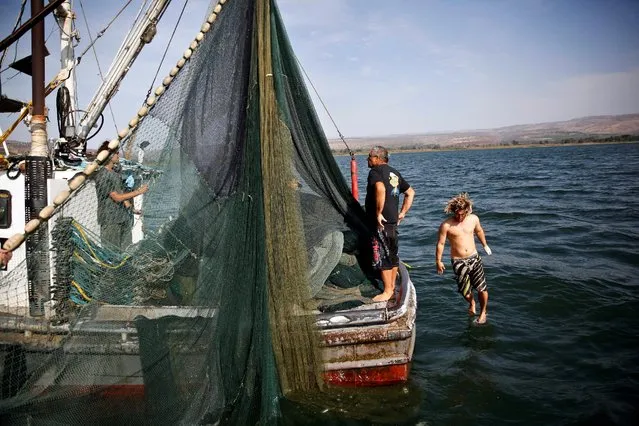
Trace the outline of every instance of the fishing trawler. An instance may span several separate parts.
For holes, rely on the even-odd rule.
[[[269,419],[277,410],[277,395],[322,387],[316,380],[333,385],[376,386],[407,381],[414,346],[416,298],[407,270],[402,265],[396,293],[392,301],[373,303],[377,282],[366,252],[369,235],[364,213],[336,165],[316,115],[274,1],[260,0],[220,0],[214,4],[189,47],[157,88],[144,101],[137,114],[93,162],[86,158],[86,137],[135,56],[113,61],[111,85],[98,90],[98,105],[78,121],[65,121],[73,114],[59,113],[67,127],[52,159],[46,149],[46,125],[42,99],[32,102],[32,148],[23,173],[17,160],[0,173],[5,214],[0,221],[0,240],[15,256],[0,276],[0,349],[3,353],[1,414],[24,417],[29,408],[56,399],[61,419],[68,415],[63,407],[89,394],[95,401],[114,400],[110,409],[139,411],[135,396],[144,401],[145,413],[153,419],[190,422],[228,418],[241,422],[249,418]],[[132,165],[134,183],[148,182],[150,190],[138,203],[142,210],[133,244],[123,251],[101,242],[95,217],[98,203],[92,179],[112,152],[143,149],[145,165]],[[156,2],[149,9],[157,13],[137,27],[139,32],[122,45],[126,54],[140,49],[129,43],[145,42],[168,2]],[[69,2],[54,1],[41,10],[60,8],[62,17]]]

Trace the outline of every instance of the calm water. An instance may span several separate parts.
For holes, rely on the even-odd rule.
[[[400,255],[412,268],[411,273],[418,295],[417,339],[411,381],[407,386],[340,395],[345,402],[338,415],[314,413],[318,424],[373,423],[434,425],[563,424],[639,424],[639,244],[639,144],[420,153],[391,155],[391,164],[401,171],[417,192],[416,200],[406,222],[400,226]],[[437,227],[444,218],[443,207],[448,198],[464,190],[471,194],[494,255],[484,257],[490,296],[488,326],[472,326],[462,298],[457,293],[450,267],[442,277],[435,274],[434,255]],[[364,158],[359,158],[361,189],[367,173]],[[348,157],[337,160],[346,170]]]

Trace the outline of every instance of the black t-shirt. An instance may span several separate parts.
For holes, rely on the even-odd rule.
[[[398,220],[399,206],[399,195],[410,188],[410,184],[404,179],[398,171],[387,164],[382,164],[371,168],[368,177],[367,190],[365,204],[367,215],[372,222],[376,222],[375,184],[380,181],[385,185],[386,191],[386,197],[382,213],[388,224],[396,224]]]

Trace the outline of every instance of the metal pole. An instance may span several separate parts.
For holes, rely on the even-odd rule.
[[[19,39],[20,37],[32,28],[35,24],[45,18],[45,16],[52,12],[55,8],[59,6],[64,0],[53,0],[45,7],[41,9],[41,13],[33,16],[27,22],[22,25],[11,34],[0,42],[0,53],[6,49]]]
[[[40,21],[32,28],[31,35],[32,59],[32,96],[31,149],[30,153],[26,160],[25,181],[25,216],[26,222],[37,217],[40,211],[46,206],[48,201],[47,186],[47,178],[52,177],[52,167],[48,157],[45,99],[45,66],[44,61],[45,55],[44,22]],[[48,226],[44,223],[26,240],[28,290],[29,294],[29,308],[31,316],[45,316],[44,305],[50,298],[50,282]],[[37,16],[43,9],[43,0],[31,0],[31,9],[32,17]]]

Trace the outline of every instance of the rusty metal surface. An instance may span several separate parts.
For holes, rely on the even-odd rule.
[[[404,315],[391,322],[361,327],[347,327],[336,329],[326,329],[321,331],[322,343],[321,351],[326,371],[334,371],[387,366],[392,365],[408,364],[412,359],[415,337],[416,298],[414,288],[411,282],[407,294]]]

